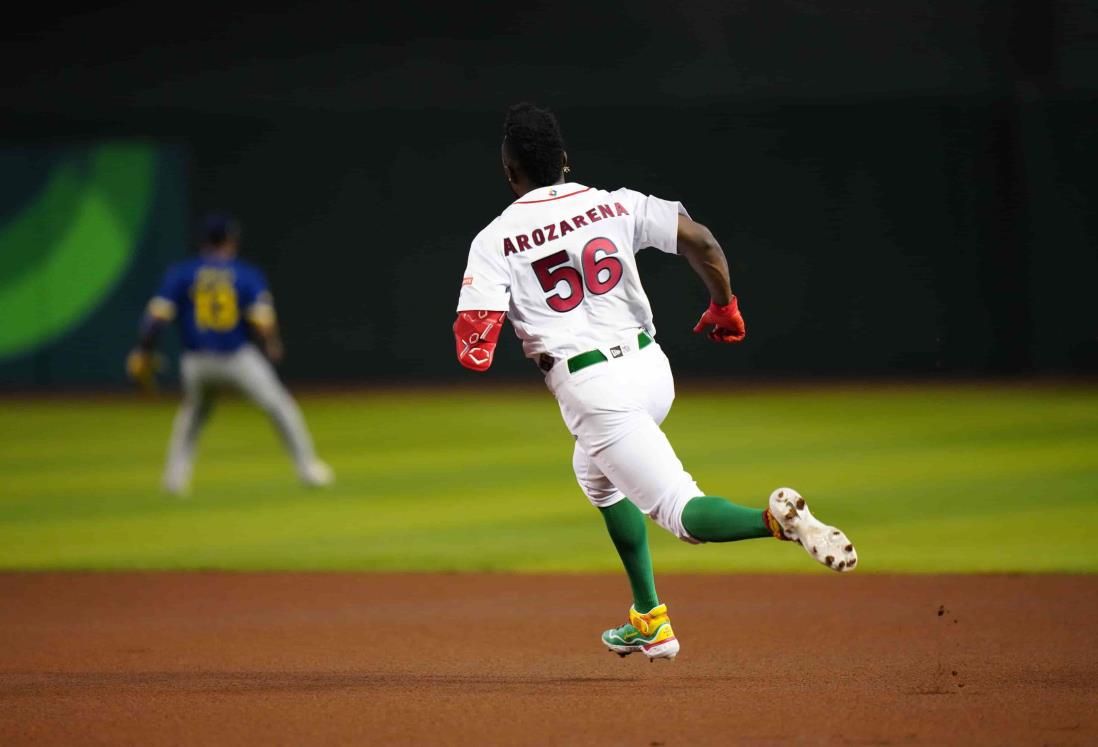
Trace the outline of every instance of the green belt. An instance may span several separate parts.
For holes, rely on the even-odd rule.
[[[585,368],[598,363],[605,362],[609,359],[601,350],[595,349],[579,354],[568,359],[567,362],[569,373],[575,373]],[[654,342],[653,338],[645,332],[641,331],[638,336],[638,348],[642,349]],[[616,350],[621,352],[620,347],[616,346],[609,349],[612,353]]]

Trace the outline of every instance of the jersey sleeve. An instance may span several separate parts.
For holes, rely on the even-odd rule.
[[[457,308],[457,312],[474,310],[491,311],[508,311],[511,294],[511,283],[509,271],[500,248],[488,246],[479,235],[472,243],[461,287]]]
[[[178,307],[187,292],[187,275],[180,266],[172,266],[165,273],[158,291],[149,302],[146,311],[149,316],[161,321],[172,321],[176,316]]]
[[[681,202],[666,200],[627,189],[621,189],[612,193],[615,198],[625,203],[634,217],[634,252],[653,246],[664,253],[677,254],[678,215],[690,216]]]

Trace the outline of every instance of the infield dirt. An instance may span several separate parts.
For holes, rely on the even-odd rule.
[[[1051,576],[664,576],[660,587],[683,647],[677,661],[650,663],[637,654],[621,660],[598,645],[600,630],[623,622],[628,602],[624,580],[614,576],[231,573],[0,573],[0,744],[287,744],[636,745],[640,747],[711,744],[1094,744],[1098,735],[1098,578]]]

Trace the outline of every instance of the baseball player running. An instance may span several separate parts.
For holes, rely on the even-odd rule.
[[[284,355],[273,304],[263,272],[236,257],[242,232],[238,223],[228,215],[211,214],[201,222],[202,245],[198,256],[168,268],[158,293],[151,299],[141,323],[138,345],[127,357],[127,370],[132,379],[148,384],[152,380],[154,365],[153,350],[162,325],[176,320],[185,350],[180,361],[183,399],[173,424],[163,481],[164,489],[175,495],[188,493],[198,437],[211,411],[216,390],[233,387],[247,396],[271,418],[286,444],[302,483],[313,486],[326,486],[335,479],[329,466],[318,459],[300,410],[278,378],[268,358],[276,362]],[[262,342],[267,358],[251,343],[252,336]]]
[[[708,228],[694,221],[681,204],[625,189],[607,191],[565,180],[571,169],[555,115],[530,104],[518,104],[506,114],[502,147],[503,171],[517,199],[473,239],[462,284],[454,328],[458,361],[477,372],[490,368],[502,323],[509,317],[526,355],[541,369],[575,443],[573,466],[580,488],[600,511],[628,576],[633,597],[627,624],[603,632],[601,642],[621,656],[640,651],[650,659],[673,658],[681,650],[664,605],[656,595],[644,515],[688,543],[727,542],[763,537],[796,541],[817,561],[840,573],[854,568],[858,557],[846,534],[817,520],[795,489],[775,489],[765,509],[747,508],[704,493],[685,469],[660,427],[675,397],[670,363],[655,340],[652,312],[638,274],[635,253],[647,247],[683,256],[708,289],[712,301],[695,328],[717,343],[742,342],[745,325],[731,288],[726,256]]]

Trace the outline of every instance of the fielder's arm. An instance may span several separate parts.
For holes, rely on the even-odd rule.
[[[249,307],[246,314],[247,320],[259,340],[268,359],[275,363],[281,362],[286,352],[282,342],[276,314],[268,293]]]
[[[686,258],[691,267],[704,283],[711,296],[710,304],[693,331],[700,332],[711,326],[708,337],[715,342],[741,342],[746,334],[743,318],[738,309],[738,301],[731,291],[729,269],[725,253],[709,229],[686,216],[680,214],[678,218],[677,252]]]
[[[129,353],[126,360],[126,369],[128,376],[145,390],[151,392],[156,390],[155,374],[163,365],[154,352],[161,329],[174,318],[175,310],[174,304],[166,299],[157,296],[150,301],[140,323],[137,344]]]

